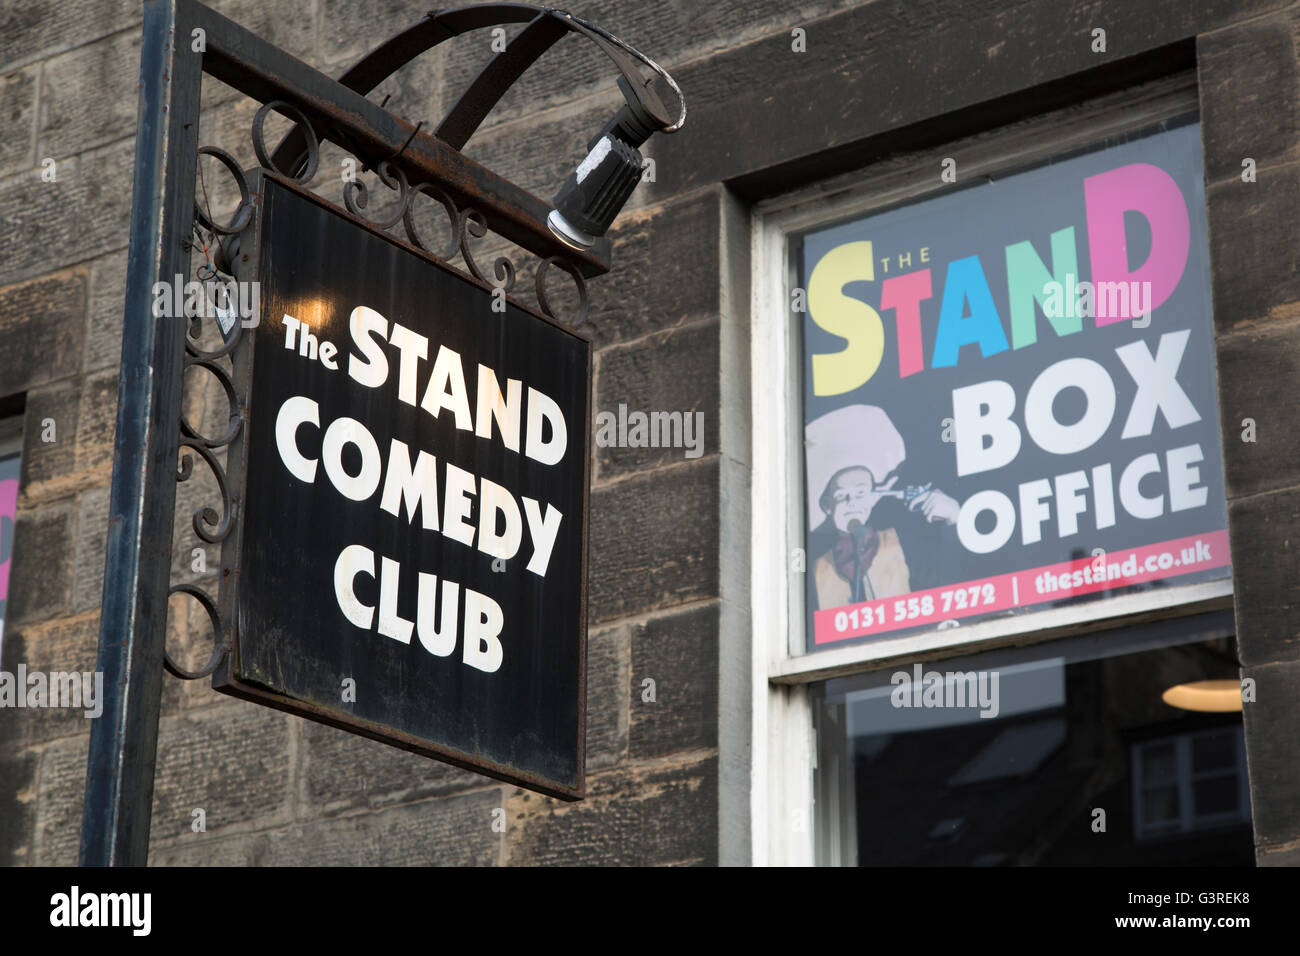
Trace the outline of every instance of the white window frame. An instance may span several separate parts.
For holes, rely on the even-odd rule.
[[[811,865],[814,861],[813,773],[816,748],[809,684],[913,661],[971,654],[1013,644],[1030,644],[1156,618],[1188,615],[1233,606],[1231,578],[1122,595],[1082,607],[1054,608],[1004,618],[808,653],[804,650],[805,592],[799,571],[792,570],[796,549],[803,548],[803,505],[801,391],[802,362],[790,306],[793,282],[788,236],[824,225],[861,217],[904,202],[918,202],[944,192],[938,173],[943,157],[959,154],[961,182],[993,179],[1050,157],[1085,149],[1104,139],[1197,112],[1197,78],[1190,72],[896,159],[761,203],[751,210],[750,396],[753,427],[751,482],[751,750],[750,857],[754,865]]]

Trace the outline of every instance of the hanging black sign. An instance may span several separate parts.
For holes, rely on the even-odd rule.
[[[589,341],[276,178],[263,175],[254,262],[261,316],[251,333],[251,399],[242,451],[245,457],[242,539],[236,543],[235,638],[230,663],[214,682],[217,688],[569,800],[583,796],[586,528],[589,464],[591,349]]]

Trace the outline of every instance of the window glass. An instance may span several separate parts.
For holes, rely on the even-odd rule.
[[[814,715],[819,734],[815,778],[818,862],[870,865],[1254,865],[1240,713],[1180,710],[1163,700],[1169,688],[1199,680],[1240,680],[1229,611],[1189,619],[949,660],[926,662],[829,682],[814,688]]]
[[[956,177],[933,197],[792,237],[802,341],[807,648],[813,650],[1063,605],[1098,607],[1110,597],[1230,577],[1218,419],[1199,122],[1108,139],[1091,149],[1004,177]],[[1051,733],[1046,725],[1021,731],[1043,745]]]

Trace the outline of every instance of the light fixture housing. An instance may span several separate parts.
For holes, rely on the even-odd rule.
[[[654,77],[637,86],[621,75],[617,81],[626,103],[587,145],[589,152],[557,193],[553,201],[554,210],[548,215],[547,222],[552,234],[573,249],[588,250],[606,233],[642,178],[644,161],[639,149],[656,131],[670,131],[680,126],[681,120],[674,126],[654,86]]]

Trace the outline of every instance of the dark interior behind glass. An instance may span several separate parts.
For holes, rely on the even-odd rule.
[[[815,786],[818,863],[870,865],[1043,865],[1252,866],[1254,856],[1240,712],[1196,712],[1174,708],[1161,699],[1168,687],[1196,680],[1240,679],[1230,611],[920,665],[922,687],[928,674],[976,674],[987,693],[984,705],[929,707],[899,677],[918,684],[913,662],[860,676],[831,681],[814,689],[818,744]],[[997,674],[996,717],[992,703],[993,674]],[[964,703],[950,692],[949,704]]]

